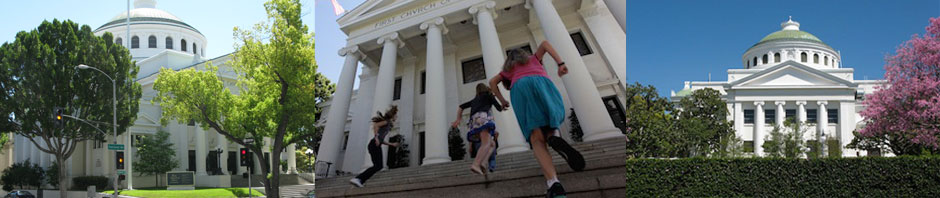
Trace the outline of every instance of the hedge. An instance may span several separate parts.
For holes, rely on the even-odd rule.
[[[626,197],[822,197],[940,197],[940,157],[924,157],[905,156],[901,157],[824,158],[820,159],[748,158],[714,159],[697,158],[675,159],[628,159],[626,169]]]
[[[109,180],[107,177],[99,176],[81,176],[73,178],[73,189],[78,190],[82,190],[82,191],[86,190],[88,186],[92,186],[92,185],[96,186],[96,190],[101,190],[105,189],[108,185]]]

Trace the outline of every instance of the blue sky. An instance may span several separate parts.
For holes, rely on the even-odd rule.
[[[202,0],[194,1],[172,0],[157,0],[156,8],[169,12],[200,31],[208,39],[208,46],[206,50],[207,57],[214,58],[234,51],[233,27],[251,28],[254,24],[266,20],[266,14],[261,0]],[[119,0],[84,0],[80,1],[72,0],[68,1],[62,0],[57,1],[45,0],[25,0],[21,1],[0,1],[0,16],[3,20],[0,24],[0,42],[13,42],[17,32],[36,28],[43,20],[62,19],[70,19],[78,23],[88,25],[93,29],[97,28],[119,14],[127,10],[127,1]],[[304,23],[313,31],[314,25],[313,0],[301,0]],[[131,9],[133,9],[133,0],[131,0]]]
[[[655,86],[660,95],[668,97],[670,90],[681,90],[685,81],[706,81],[710,72],[713,80],[727,80],[727,69],[743,69],[740,60],[744,51],[765,36],[780,29],[780,23],[787,20],[788,16],[801,23],[800,29],[813,34],[832,47],[841,52],[844,67],[855,68],[855,79],[883,79],[885,56],[893,54],[897,46],[910,39],[913,34],[923,34],[929,18],[940,16],[940,1],[934,0],[890,1],[806,1],[802,0],[778,1],[746,1],[742,0],[708,1],[641,1],[629,0],[627,4],[627,51],[627,83],[638,82]]]
[[[338,50],[346,46],[346,34],[341,31],[336,21],[339,17],[334,14],[333,7],[330,0],[316,0],[316,20],[318,25],[315,30],[316,34],[316,57],[320,72],[327,76],[333,83],[337,82],[344,63],[344,57],[338,56]],[[366,0],[337,0],[347,12],[350,11]],[[359,80],[357,75],[361,74],[361,68],[357,70],[354,88],[358,89]]]

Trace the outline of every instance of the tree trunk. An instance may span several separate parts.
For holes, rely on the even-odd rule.
[[[67,180],[68,176],[66,174],[66,169],[63,165],[65,160],[58,154],[55,155],[57,163],[58,179],[59,180],[58,185],[59,193],[60,197],[65,198],[67,198],[67,189],[69,185],[66,183],[68,179]]]

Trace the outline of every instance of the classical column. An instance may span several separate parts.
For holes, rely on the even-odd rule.
[[[397,59],[397,52],[398,48],[403,47],[404,43],[399,39],[399,34],[395,32],[383,36],[377,39],[377,43],[383,45],[383,48],[375,90],[372,109],[369,113],[379,112],[384,112],[390,108],[393,99],[394,83],[394,75]],[[367,154],[366,154],[362,168],[364,169],[372,166],[373,165]],[[374,134],[370,132],[367,136],[367,140],[373,138]]]
[[[828,104],[827,101],[817,101],[818,106],[817,115],[818,116],[817,121],[818,122],[817,137],[818,142],[822,145],[821,148],[822,156],[827,156],[828,152],[826,139],[828,135],[827,131],[828,125],[828,118],[826,105]]]
[[[625,33],[614,26],[610,25],[616,23],[615,18],[611,13],[612,9],[608,9],[608,5],[604,1],[594,0],[586,0],[581,2],[581,7],[578,11],[582,17],[585,23],[591,31],[590,32],[598,42],[596,47],[603,55],[602,57],[609,63],[617,78],[624,82],[626,78],[626,57],[622,54],[626,54],[626,40]]]
[[[502,71],[502,67],[505,61],[504,52],[500,42],[494,21],[496,16],[494,11],[495,1],[488,1],[483,3],[473,6],[468,10],[474,18],[474,23],[478,25],[478,29],[480,38],[482,52],[487,79],[492,78]],[[500,134],[499,138],[500,146],[497,153],[502,154],[529,150],[520,129],[512,107],[502,112],[494,111],[495,124],[499,127]],[[506,99],[510,101],[509,92],[501,86],[497,88],[500,89]]]
[[[546,38],[554,47],[560,56],[562,61],[566,63],[569,73],[562,77],[567,93],[576,112],[579,117],[580,125],[584,132],[584,140],[589,141],[623,136],[620,130],[614,127],[613,122],[601,99],[596,85],[591,77],[581,56],[556,10],[554,6],[550,0],[530,0],[530,7],[534,10]],[[549,58],[543,60],[554,61],[553,59]]]
[[[351,111],[358,112],[369,112],[367,113],[355,113],[350,123],[346,147],[341,163],[334,163],[330,164],[326,162],[316,163],[321,171],[325,165],[331,168],[335,166],[345,172],[354,172],[361,171],[364,164],[367,163],[367,145],[369,134],[371,131],[370,117],[374,115],[372,108],[376,85],[376,77],[377,67],[364,66],[359,77],[360,81],[355,102],[351,107]],[[336,174],[335,170],[330,173],[328,174]],[[320,171],[321,175],[326,172]]]
[[[786,118],[784,106],[786,102],[784,101],[775,101],[776,109],[775,117],[775,121],[777,126],[783,128],[785,119]]]
[[[625,24],[626,16],[625,18],[626,8],[626,0],[605,0],[603,1],[607,4],[607,8],[608,8],[615,19],[622,28],[624,32],[626,32],[625,28]]]
[[[206,159],[207,153],[208,147],[207,149],[206,134],[207,133],[201,126],[195,126],[196,144],[196,175],[207,175],[206,168]]]
[[[330,107],[324,132],[317,156],[317,160],[326,162],[335,163],[342,148],[344,135],[345,126],[349,111],[349,106],[354,86],[354,82],[359,61],[364,57],[359,50],[357,45],[352,45],[339,50],[338,54],[345,57],[345,62],[336,86],[336,91],[333,96],[330,103]],[[330,169],[336,169],[336,166],[329,166]],[[334,172],[331,170],[326,170],[323,172]],[[360,112],[363,113],[372,113],[370,112]]]
[[[796,101],[797,106],[798,104],[797,116],[798,122],[799,122],[802,124],[800,125],[805,124],[806,120],[806,111],[805,109],[806,101]]]
[[[855,112],[855,102],[841,101],[839,103],[838,115],[839,125],[838,129],[839,131],[837,136],[840,142],[840,146],[843,148],[854,139],[854,134],[852,133],[855,129],[855,122],[856,124],[855,116],[853,116]],[[850,154],[855,153],[858,155],[865,154],[861,151],[850,149],[843,149],[843,156],[847,156]],[[857,152],[850,152],[855,151]]]
[[[765,117],[763,108],[764,102],[762,101],[754,101],[755,108],[755,112],[754,127],[753,126],[754,132],[753,136],[754,148],[754,152],[756,156],[764,156],[762,145],[764,141],[764,131]]]
[[[734,111],[733,115],[734,125],[734,130],[738,133],[743,132],[744,124],[744,119],[743,106],[742,102],[734,102],[734,107],[733,111]]]
[[[228,157],[227,153],[228,149],[228,141],[225,136],[220,133],[217,133],[217,144],[218,142],[217,148],[220,148],[219,159],[219,167],[222,171],[221,170],[222,175],[230,175],[228,168]]]
[[[421,24],[420,28],[426,31],[427,46],[426,59],[426,76],[425,125],[426,137],[425,146],[425,158],[422,165],[441,163],[451,161],[448,152],[448,143],[447,139],[448,123],[444,118],[446,118],[446,113],[444,80],[443,53],[442,34],[446,34],[447,30],[442,17],[437,17]]]
[[[295,174],[297,173],[296,164],[296,144],[291,144],[289,145],[288,145],[286,153],[287,153],[287,165],[288,167],[287,174]]]

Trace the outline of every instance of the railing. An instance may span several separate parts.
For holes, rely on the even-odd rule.
[[[316,177],[319,177],[324,178],[329,176],[329,170],[330,170],[333,163],[332,162],[324,161],[319,161],[315,162],[315,171]]]

